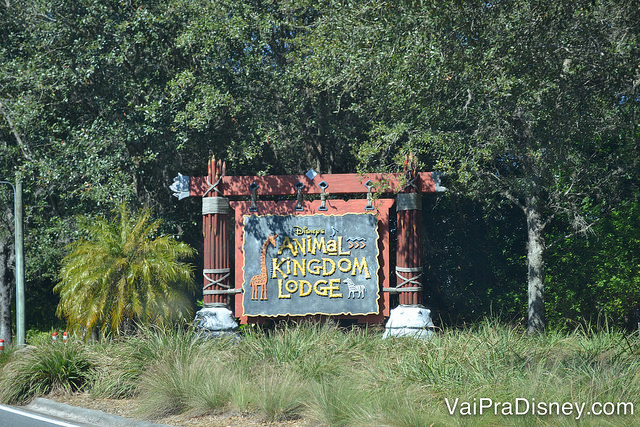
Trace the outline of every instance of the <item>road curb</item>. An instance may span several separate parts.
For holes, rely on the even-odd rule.
[[[134,420],[96,410],[78,407],[73,406],[43,398],[36,398],[29,404],[25,408],[31,411],[63,419],[68,421],[85,424],[101,426],[122,427],[173,427],[165,424],[160,424],[139,420]]]

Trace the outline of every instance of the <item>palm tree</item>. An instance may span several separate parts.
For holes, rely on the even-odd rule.
[[[177,320],[189,316],[191,307],[187,294],[194,291],[193,266],[178,260],[194,255],[195,250],[188,245],[177,241],[169,236],[156,236],[161,220],[151,221],[151,213],[149,209],[142,210],[133,218],[124,202],[115,212],[115,218],[111,221],[104,218],[83,218],[79,224],[79,229],[87,238],[82,238],[68,246],[69,254],[63,259],[59,282],[53,291],[60,294],[60,302],[57,308],[57,315],[67,319],[71,328],[85,328],[89,331],[99,328],[103,337],[109,333],[119,335],[130,322],[152,323]]]

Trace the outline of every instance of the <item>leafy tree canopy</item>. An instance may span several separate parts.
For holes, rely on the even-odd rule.
[[[488,258],[518,260],[526,254],[532,330],[540,330],[544,324],[545,260],[569,234],[590,230],[638,188],[639,10],[635,0],[474,2],[291,0],[197,1],[31,0],[0,3],[0,177],[8,180],[21,173],[25,190],[28,305],[43,313],[66,244],[80,237],[72,219],[78,214],[106,214],[124,199],[132,206],[151,206],[164,220],[163,231],[175,230],[185,240],[201,244],[198,201],[175,202],[166,187],[177,172],[201,176],[209,154],[228,160],[230,174],[300,173],[313,166],[319,173],[398,168],[407,153],[417,152],[422,168],[449,172],[451,191],[476,197],[497,220],[491,235],[505,234],[506,242],[527,242],[528,252],[516,253],[515,244],[496,249]],[[0,252],[9,254],[11,223],[0,223]],[[514,229],[508,203],[521,210],[527,220]],[[0,192],[2,207],[11,208],[8,192]],[[0,276],[0,286],[9,286],[10,273]]]
[[[315,26],[305,59],[315,78],[329,85],[340,85],[359,99],[351,108],[367,117],[371,127],[358,155],[366,169],[380,163],[393,167],[406,152],[419,152],[424,165],[448,172],[467,194],[473,194],[493,205],[504,199],[521,208],[526,220],[529,308],[529,328],[531,332],[544,329],[544,254],[549,245],[544,231],[554,219],[565,222],[574,232],[585,232],[612,205],[628,195],[638,167],[638,93],[640,45],[640,12],[635,1],[522,2],[402,2],[366,1],[330,8]],[[593,212],[594,205],[600,205],[605,211]]]

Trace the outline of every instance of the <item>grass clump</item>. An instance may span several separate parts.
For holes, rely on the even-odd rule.
[[[322,425],[341,427],[342,426],[372,425],[372,416],[376,414],[375,400],[376,394],[366,389],[367,385],[348,375],[345,379],[341,378],[330,378],[311,385],[309,399],[306,406],[306,415]]]
[[[179,357],[169,356],[158,362],[151,367],[142,375],[140,383],[140,400],[141,404],[140,413],[145,416],[154,418],[183,413],[195,415],[220,412],[230,400],[230,385],[224,372],[206,357],[202,358],[195,357],[187,360]]]
[[[258,381],[260,385],[256,388],[255,403],[267,422],[281,421],[298,418],[305,398],[305,394],[304,381],[295,374],[290,372],[273,372],[267,369]]]
[[[96,368],[94,355],[83,345],[68,343],[70,344],[45,345],[37,347],[28,347],[14,352],[12,360],[5,365],[0,383],[0,399],[4,402],[11,404],[24,404],[36,397],[45,395],[53,391],[74,392],[89,386]]]
[[[255,379],[251,373],[236,370],[231,367],[229,378],[229,384],[231,384],[229,398],[228,406],[230,410],[242,413],[247,413],[254,410],[257,391],[257,386],[255,383]]]
[[[130,384],[134,385],[135,392],[140,398],[141,403],[140,412],[144,416],[157,418],[162,416],[182,413],[199,414],[220,411],[227,406],[230,399],[230,375],[225,369],[225,357],[232,342],[224,339],[208,340],[192,329],[167,330],[156,328],[143,328],[137,335],[125,341],[121,346],[121,353],[127,354],[132,374]]]
[[[90,393],[96,397],[115,398],[127,398],[137,396],[140,392],[140,386],[141,376],[153,366],[157,366],[164,360],[185,365],[199,356],[204,348],[225,348],[228,344],[226,340],[208,341],[192,329],[149,327],[139,326],[136,334],[122,339],[102,344],[100,369]]]

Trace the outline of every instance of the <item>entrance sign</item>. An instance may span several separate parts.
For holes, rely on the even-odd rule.
[[[377,218],[374,212],[362,212],[333,215],[321,214],[301,215],[245,215],[243,247],[244,256],[243,305],[243,314],[250,316],[293,316],[314,314],[337,315],[361,315],[378,314],[380,293],[378,282],[379,261]]]
[[[414,156],[408,156],[401,174],[319,174],[311,170],[303,175],[261,176],[226,176],[226,162],[213,158],[208,161],[208,175],[200,177],[178,176],[169,188],[177,198],[199,197],[202,201],[204,248],[203,253],[203,311],[219,309],[226,315],[238,318],[242,324],[264,322],[266,317],[329,315],[365,323],[383,323],[390,314],[391,294],[395,294],[400,305],[410,306],[421,305],[423,284],[421,229],[422,219],[420,194],[444,192],[438,172],[417,172]],[[396,227],[395,263],[391,266],[390,241],[390,215],[394,211]]]
[[[395,201],[391,199],[377,199],[372,202],[373,210],[364,209],[369,203],[366,199],[342,200],[331,199],[324,201],[319,200],[298,202],[294,200],[282,201],[230,201],[231,210],[235,213],[235,282],[239,292],[235,294],[235,315],[244,323],[259,322],[261,318],[315,315],[329,315],[339,319],[355,319],[360,322],[381,323],[390,313],[390,293],[383,291],[390,286],[390,261],[389,212]]]

